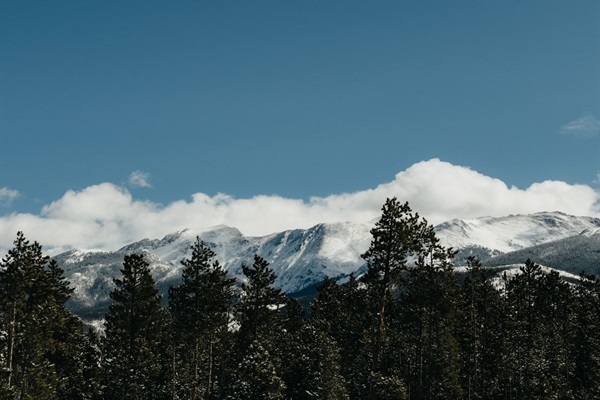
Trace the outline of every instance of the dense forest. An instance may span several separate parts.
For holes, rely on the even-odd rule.
[[[340,283],[326,277],[308,309],[273,286],[275,276],[266,260],[257,255],[243,267],[244,281],[239,285],[216,260],[215,253],[199,239],[192,245],[190,258],[184,260],[181,284],[170,288],[165,308],[144,256],[133,253],[125,257],[120,277],[116,277],[103,333],[87,327],[64,306],[73,291],[58,264],[43,254],[41,246],[18,232],[14,245],[0,264],[0,399],[329,399],[600,399],[600,280],[584,273],[577,285],[563,281],[557,272],[545,272],[534,262],[528,259],[518,275],[504,277],[502,286],[493,285],[489,271],[475,258],[469,258],[467,274],[457,275],[452,266],[453,250],[442,247],[428,222],[395,198],[386,200],[380,219],[372,230],[372,244],[363,256],[368,268],[365,274]]]

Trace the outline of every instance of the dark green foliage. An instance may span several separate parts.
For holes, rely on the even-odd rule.
[[[575,303],[573,307],[574,333],[572,338],[565,338],[571,341],[573,369],[570,379],[570,383],[575,399],[596,399],[600,397],[600,281],[597,277],[581,273],[581,284],[575,288]]]
[[[212,398],[220,384],[219,372],[225,361],[224,355],[229,344],[228,338],[230,334],[228,328],[230,306],[232,302],[234,279],[229,277],[217,261],[213,261],[215,254],[198,237],[192,248],[192,258],[183,260],[182,285],[169,289],[169,309],[171,313],[174,339],[174,383],[177,388],[176,393],[180,398]]]
[[[381,372],[386,369],[382,363],[382,355],[391,345],[387,332],[389,323],[389,308],[396,295],[397,288],[403,283],[403,273],[407,267],[407,257],[418,253],[422,246],[422,236],[427,228],[427,223],[419,218],[418,214],[413,214],[407,203],[402,204],[395,198],[387,199],[382,209],[382,216],[371,231],[372,241],[368,250],[362,256],[367,263],[368,270],[363,279],[367,287],[365,293],[368,297],[368,302],[371,316],[375,317],[371,323],[372,334],[367,334],[369,350],[370,368],[369,397],[375,397],[375,384],[386,377]]]
[[[398,374],[392,374],[382,375],[381,373],[377,373],[372,377],[373,383],[372,395],[371,399],[376,400],[403,400],[408,398],[406,387],[402,379]]]
[[[48,263],[48,257],[44,256],[40,245],[35,241],[32,245],[20,231],[14,243],[14,247],[2,261],[0,268],[0,330],[3,334],[0,342],[2,369],[0,391],[4,398],[35,399],[86,399],[90,394],[82,384],[80,374],[81,368],[79,347],[83,334],[81,321],[70,313],[64,306],[73,291],[64,278],[63,271],[54,260]]]
[[[51,364],[44,359],[44,345],[50,338],[39,327],[49,322],[44,312],[44,307],[52,295],[48,277],[44,269],[49,258],[42,254],[41,247],[37,242],[32,244],[28,242],[21,231],[14,242],[14,247],[2,261],[0,272],[0,291],[2,298],[0,302],[2,331],[7,336],[3,343],[3,361],[2,382],[20,397],[42,396],[40,398],[55,398],[56,374]],[[32,365],[37,365],[41,367],[33,369]]]
[[[280,374],[286,386],[286,398],[295,399],[321,399],[336,400],[347,399],[346,384],[341,374],[339,349],[335,341],[330,338],[325,332],[319,330],[305,319],[304,311],[296,300],[289,300],[284,310],[284,331],[280,338],[282,359],[282,368]]]
[[[269,263],[262,257],[255,255],[254,262],[251,267],[244,265],[242,267],[243,273],[247,280],[242,286],[242,292],[236,310],[240,324],[238,339],[242,349],[257,341],[261,343],[267,342],[281,330],[282,317],[279,311],[286,303],[286,299],[281,290],[273,287],[276,277],[274,273],[269,267]]]
[[[104,399],[168,399],[167,383],[171,375],[166,368],[169,358],[165,344],[168,321],[166,313],[160,306],[161,299],[146,262],[141,254],[125,255],[122,272],[123,278],[114,280],[116,287],[110,294],[113,301],[106,316],[106,335],[103,342],[103,358],[102,362],[104,383]]]
[[[268,400],[279,400],[285,398],[285,384],[278,374],[276,365],[273,361],[274,357],[257,341],[253,341],[246,350],[242,359],[236,369],[236,376],[231,380],[226,399],[231,400],[263,399]]]
[[[464,394],[467,398],[478,399],[498,398],[502,395],[501,384],[501,377],[506,374],[506,366],[501,361],[506,350],[504,337],[506,332],[504,321],[504,311],[502,307],[503,302],[499,292],[490,281],[491,275],[490,271],[485,269],[475,257],[468,257],[468,274],[464,283],[459,305],[461,311],[458,336],[461,347],[461,382]]]
[[[441,247],[433,235],[431,236],[414,267],[410,269],[405,290],[401,296],[401,333],[406,361],[403,366],[411,398],[434,399],[459,398],[463,393],[459,382],[460,354],[457,334],[458,326],[458,284],[450,263],[451,252]]]
[[[363,257],[367,262],[368,271],[362,280],[366,284],[365,293],[368,300],[370,315],[374,317],[369,341],[370,353],[371,380],[369,384],[369,397],[374,398],[380,395],[376,393],[385,381],[403,392],[403,381],[396,375],[402,370],[410,385],[419,382],[418,396],[429,399],[461,396],[457,373],[458,361],[458,351],[455,337],[456,311],[455,296],[458,287],[452,273],[450,261],[454,254],[440,245],[431,226],[417,214],[413,214],[407,203],[401,204],[394,198],[386,200],[381,218],[371,232],[373,239],[369,248]],[[394,318],[393,314],[404,312],[404,320],[396,321],[395,330],[390,329]],[[415,265],[409,268],[408,257],[416,258]],[[397,304],[401,292],[404,301]],[[405,348],[404,354],[397,350]]]
[[[281,369],[282,349],[279,345],[283,337],[283,327],[284,319],[281,312],[287,301],[281,290],[277,289],[272,286],[275,280],[275,276],[267,261],[260,256],[254,255],[254,263],[249,267],[243,264],[242,269],[247,281],[242,284],[240,299],[235,309],[240,329],[236,332],[236,345],[231,361],[234,366],[225,390],[228,399],[256,398],[273,399],[285,398],[285,383],[278,373]]]
[[[347,391],[351,399],[368,398],[371,385],[371,355],[369,351],[370,336],[373,318],[368,307],[368,302],[363,289],[359,287],[359,282],[351,275],[349,282],[339,286],[332,280],[328,278],[318,288],[318,295],[312,303],[312,315],[311,322],[334,341],[339,349],[340,357],[340,368],[342,376],[346,382]]]
[[[540,311],[540,298],[544,274],[539,265],[527,260],[525,266],[520,268],[522,273],[508,280],[506,284],[508,328],[510,333],[508,337],[508,360],[514,366],[509,377],[511,383],[510,392],[521,398],[532,398],[536,396],[547,396],[550,389],[547,384],[544,374],[544,355],[540,338],[542,333],[545,316]]]

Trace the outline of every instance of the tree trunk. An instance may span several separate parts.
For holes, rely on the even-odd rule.
[[[199,375],[199,365],[198,367],[199,361],[199,341],[196,337],[195,340],[195,345],[193,358],[194,366],[194,378],[192,387],[191,400],[196,400],[196,391],[198,383]]]
[[[208,365],[208,372],[207,393],[207,399],[210,399],[212,392],[212,388],[213,382],[212,378],[213,372],[213,343],[211,339],[209,346]]]
[[[10,388],[12,384],[13,370],[13,363],[15,342],[16,330],[16,300],[13,303],[10,325],[8,340],[8,348],[7,367],[8,371],[7,384],[8,388]]]
[[[174,345],[172,352],[172,400],[176,400],[176,350]]]

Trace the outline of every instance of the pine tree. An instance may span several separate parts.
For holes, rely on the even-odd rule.
[[[536,307],[537,312],[541,317],[539,331],[536,339],[542,353],[543,362],[539,369],[540,373],[540,379],[546,393],[557,398],[573,398],[574,396],[569,384],[574,370],[573,350],[571,345],[572,339],[575,335],[575,325],[573,312],[574,306],[574,296],[572,286],[561,278],[557,271],[551,271],[544,275],[540,284]]]
[[[236,333],[236,348],[231,360],[235,370],[231,373],[230,380],[226,385],[227,398],[269,398],[276,399],[283,398],[285,391],[285,384],[279,374],[281,370],[281,343],[283,332],[283,319],[281,311],[287,301],[281,290],[273,287],[275,275],[269,267],[269,262],[255,254],[253,266],[242,265],[243,273],[247,281],[242,284],[240,298],[235,308],[238,319],[239,329]]]
[[[283,331],[279,341],[280,352],[282,356],[282,366],[280,375],[286,386],[286,398],[298,400],[320,399],[335,400],[347,399],[348,397],[345,387],[345,382],[341,374],[339,350],[335,341],[324,332],[317,330],[305,317],[304,308],[295,300],[289,299],[283,311]]]
[[[61,399],[92,399],[97,389],[97,379],[91,375],[96,373],[98,359],[90,360],[86,357],[93,351],[92,346],[84,332],[82,321],[73,315],[65,308],[65,304],[69,299],[73,291],[64,276],[64,272],[55,260],[50,260],[47,269],[47,276],[50,283],[52,300],[44,310],[48,318],[52,333],[46,346],[46,357],[54,365],[58,376],[57,397]]]
[[[167,399],[170,394],[168,382],[170,374],[166,367],[169,360],[165,350],[165,335],[168,322],[166,313],[161,307],[161,299],[149,269],[149,265],[140,254],[125,255],[122,271],[123,278],[114,280],[116,288],[109,294],[113,301],[105,318],[105,336],[103,344],[104,399]]]
[[[65,304],[69,299],[73,291],[64,277],[64,272],[55,261],[43,255],[41,246],[35,241],[32,245],[20,231],[14,243],[14,247],[3,260],[0,269],[0,331],[7,333],[0,341],[2,352],[0,358],[3,364],[0,390],[4,398],[35,399],[49,399],[61,398],[75,399],[84,398],[90,394],[80,389],[79,368],[78,360],[83,339],[82,322],[65,308]]]
[[[340,370],[342,377],[346,383],[346,390],[351,399],[359,399],[368,398],[372,380],[370,363],[372,355],[369,350],[369,342],[371,335],[373,316],[363,289],[357,279],[351,274],[349,281],[342,285],[337,285],[331,278],[325,278],[324,282],[317,287],[318,295],[314,300],[311,306],[312,312],[311,324],[317,329],[328,337],[332,339],[339,351],[340,357]]]
[[[199,237],[191,247],[193,253],[190,259],[183,260],[182,284],[169,290],[169,308],[172,316],[174,337],[177,343],[175,349],[177,382],[175,383],[179,397],[193,399],[201,398],[211,398],[219,384],[217,374],[218,370],[217,366],[222,363],[225,343],[224,339],[228,334],[229,310],[232,302],[234,279],[229,277],[217,261],[212,261],[216,254],[202,242]]]
[[[32,245],[20,231],[14,243],[14,247],[2,261],[0,272],[0,315],[2,326],[1,330],[7,334],[3,346],[4,359],[3,380],[5,388],[20,398],[54,399],[57,395],[58,377],[54,365],[45,357],[48,346],[52,346],[51,340],[54,332],[54,326],[51,316],[56,307],[53,300],[53,290],[48,272],[45,268],[49,258],[42,254],[41,246],[35,241]]]
[[[273,361],[273,357],[269,353],[257,340],[250,344],[236,370],[236,374],[228,389],[228,394],[225,398],[228,400],[245,400],[250,399],[281,400],[285,398],[285,384],[279,376],[277,372],[277,367]]]
[[[461,344],[462,364],[461,379],[464,393],[467,398],[476,399],[488,399],[499,398],[502,394],[500,379],[503,375],[504,338],[506,331],[502,309],[502,300],[499,292],[493,285],[491,281],[492,272],[482,266],[478,259],[470,256],[467,263],[468,272],[463,285],[459,308],[463,310],[458,336]]]
[[[390,332],[389,327],[393,317],[389,311],[398,307],[399,294],[408,286],[408,290],[413,289],[412,295],[418,295],[420,288],[436,291],[437,303],[418,310],[427,313],[426,318],[433,323],[428,326],[429,332],[428,352],[429,356],[440,343],[433,343],[433,330],[441,330],[438,340],[446,340],[448,348],[439,354],[455,363],[457,352],[453,329],[452,315],[455,309],[451,292],[456,292],[455,280],[452,274],[450,261],[454,255],[453,251],[440,245],[432,227],[409,208],[408,203],[400,204],[397,199],[387,199],[382,211],[382,216],[371,232],[373,238],[369,248],[363,257],[367,262],[368,270],[362,280],[366,285],[366,294],[371,306],[371,314],[375,316],[370,343],[371,361],[371,379],[369,397],[375,398],[375,385],[382,387],[381,382],[398,382],[400,393],[402,381],[397,375],[401,369],[402,355],[396,350],[402,346],[402,328],[397,326],[395,332]],[[430,384],[441,383],[446,393],[458,394],[460,390],[448,392],[450,387],[457,388],[455,372],[450,366],[447,370],[438,372],[440,380],[430,380]],[[417,260],[415,268],[407,272],[409,257]],[[437,325],[433,326],[434,316],[443,320],[435,319]],[[410,276],[411,282],[406,282],[406,277]],[[441,302],[440,298],[444,298],[446,302]],[[423,336],[415,338],[419,341]]]
[[[47,386],[49,383],[41,382],[31,375],[37,372],[30,369],[35,362],[39,366],[42,358],[42,351],[36,328],[37,317],[43,317],[40,312],[43,306],[42,297],[47,288],[44,286],[36,287],[36,283],[43,282],[43,269],[48,260],[41,252],[41,246],[37,243],[30,244],[22,232],[18,232],[14,243],[14,247],[2,261],[0,272],[0,313],[2,325],[1,331],[6,334],[2,349],[4,362],[2,380],[6,388],[23,397],[27,397],[32,391],[38,392],[37,384]],[[45,364],[49,377],[54,377],[54,372]],[[41,293],[34,293],[35,289],[40,289]],[[53,398],[49,395],[45,398]]]
[[[441,246],[431,227],[427,227],[422,240],[423,245],[414,267],[410,269],[406,285],[401,297],[403,343],[406,350],[404,369],[411,398],[425,399],[459,398],[462,394],[458,373],[460,366],[460,350],[457,338],[458,310],[458,284],[451,262],[454,252]]]
[[[520,267],[520,272],[506,282],[506,295],[508,322],[508,362],[513,365],[512,374],[508,377],[510,381],[509,390],[511,394],[519,398],[548,398],[551,391],[544,373],[545,367],[545,357],[542,337],[543,327],[546,322],[540,309],[542,289],[542,284],[545,274],[539,265],[528,259],[523,267]]]
[[[382,209],[382,216],[371,231],[372,239],[369,249],[362,256],[367,263],[368,270],[363,279],[367,286],[367,294],[372,305],[372,315],[377,318],[373,323],[373,337],[370,343],[371,361],[370,359],[371,379],[369,392],[371,397],[375,397],[374,388],[376,380],[381,381],[382,363],[382,355],[390,345],[386,333],[388,323],[387,313],[391,303],[396,297],[396,289],[402,284],[403,274],[407,267],[407,258],[420,252],[422,245],[422,236],[427,226],[426,221],[420,219],[418,214],[413,214],[407,202],[402,204],[395,198],[387,199]]]
[[[273,287],[276,277],[274,273],[269,267],[269,263],[262,257],[255,255],[254,262],[251,267],[243,265],[242,270],[247,281],[242,284],[240,300],[236,308],[240,321],[239,340],[242,347],[248,346],[255,341],[262,343],[269,350],[268,346],[263,342],[269,342],[280,332],[282,320],[280,310],[286,303],[286,299],[281,290]]]
[[[101,365],[101,340],[98,333],[93,327],[89,327],[83,341],[81,354],[78,363],[81,367],[78,375],[78,384],[81,388],[81,392],[85,395],[78,397],[87,400],[103,400],[102,396]]]
[[[581,399],[600,399],[600,343],[600,280],[595,276],[582,273],[580,277],[580,282],[575,291],[574,320],[574,334],[572,338],[572,353],[574,364],[574,370],[570,378],[570,387],[574,394],[574,398]]]

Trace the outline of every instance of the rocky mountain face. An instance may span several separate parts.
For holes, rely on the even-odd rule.
[[[197,235],[214,250],[220,263],[235,277],[242,281],[242,264],[251,263],[254,254],[258,254],[268,260],[277,276],[276,285],[288,293],[296,293],[320,283],[325,276],[342,279],[364,266],[361,256],[367,249],[371,240],[370,231],[374,222],[359,224],[348,223],[320,224],[308,229],[291,230],[260,237],[247,237],[234,227],[220,226],[200,232],[189,229],[168,235],[161,239],[145,239],[112,252],[72,250],[54,257],[65,270],[65,275],[75,289],[69,306],[85,319],[102,317],[110,301],[109,294],[113,287],[112,279],[120,274],[124,255],[135,252],[144,254],[151,265],[152,272],[159,288],[165,296],[170,285],[178,284],[182,270],[181,260],[190,257],[189,249]],[[483,264],[503,271],[517,263],[523,263],[528,257],[545,266],[577,273],[582,269],[592,273],[600,273],[600,218],[578,217],[556,212],[495,218],[487,217],[471,220],[452,220],[436,226],[436,233],[444,245],[457,249],[456,265],[462,265],[469,255],[477,255]]]

